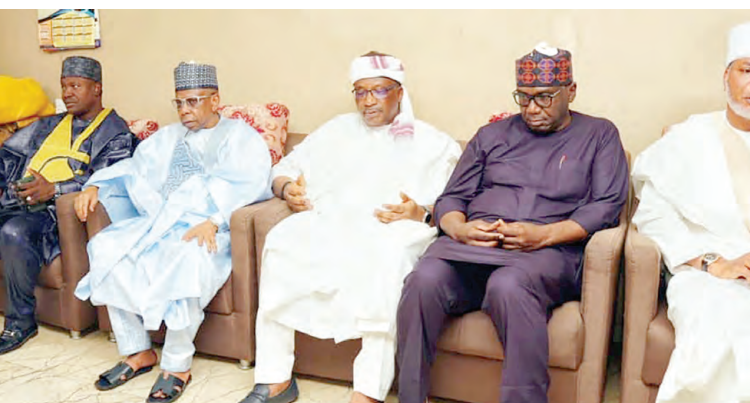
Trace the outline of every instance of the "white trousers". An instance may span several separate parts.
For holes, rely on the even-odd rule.
[[[188,299],[188,305],[189,327],[178,331],[167,329],[160,364],[162,370],[172,372],[185,372],[190,370],[195,349],[193,341],[204,318],[204,314],[197,299]],[[117,308],[107,306],[110,320],[116,339],[119,353],[123,356],[127,356],[150,349],[152,345],[150,337],[144,326],[142,317],[134,313]]]
[[[656,399],[656,403],[750,403],[750,294],[750,287],[745,281],[720,279],[702,271],[689,268],[680,271],[670,280],[667,291],[668,315],[675,328],[675,347]]]
[[[272,384],[285,382],[291,379],[294,362],[295,339],[295,329],[283,325],[274,320],[267,318],[263,311],[259,311],[256,323],[256,364],[254,372],[256,384]],[[353,369],[353,386],[354,390],[374,399],[384,401],[394,380],[396,339],[385,333],[365,333],[362,338],[362,347],[354,362]]]

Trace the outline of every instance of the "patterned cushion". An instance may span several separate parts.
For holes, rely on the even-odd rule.
[[[284,156],[284,149],[287,139],[288,122],[290,113],[287,107],[278,103],[269,103],[267,104],[255,104],[244,106],[236,106],[228,105],[219,107],[219,112],[225,117],[235,119],[241,119],[258,131],[263,137],[268,145],[274,166]]]
[[[149,137],[159,129],[159,126],[157,122],[152,120],[146,119],[141,119],[135,120],[128,121],[128,125],[132,133],[135,134],[138,139],[142,141]]]
[[[506,112],[502,112],[495,114],[491,115],[490,120],[489,118],[489,123],[492,123],[497,121],[506,119],[514,115],[515,114],[510,112],[504,111]]]

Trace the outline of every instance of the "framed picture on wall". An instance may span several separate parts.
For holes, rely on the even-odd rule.
[[[40,48],[45,51],[51,52],[69,49],[97,48],[101,46],[99,19],[99,9],[38,9],[38,24]]]

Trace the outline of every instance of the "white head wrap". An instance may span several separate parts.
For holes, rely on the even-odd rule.
[[[726,63],[727,68],[732,62],[738,59],[745,58],[750,58],[750,22],[735,26],[729,33],[727,58]]]
[[[350,74],[350,81],[353,85],[356,81],[367,78],[385,77],[389,78],[400,83],[403,90],[403,96],[400,105],[400,113],[394,120],[389,130],[390,134],[396,137],[403,136],[411,136],[414,132],[414,115],[408,91],[404,85],[405,74],[402,62],[397,58],[390,56],[363,56],[354,60],[351,65]]]
[[[551,46],[546,42],[542,42],[538,43],[534,49],[538,52],[547,56],[550,57],[557,55],[559,52],[558,48]]]

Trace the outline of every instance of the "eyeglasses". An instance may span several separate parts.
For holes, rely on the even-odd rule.
[[[369,89],[353,89],[352,92],[357,100],[367,98],[368,94],[372,94],[376,98],[380,100],[385,99],[390,91],[396,88],[400,87],[400,84],[395,84],[390,86],[381,88]]]
[[[178,110],[185,106],[191,109],[193,109],[198,106],[203,99],[209,98],[213,96],[213,94],[211,95],[199,96],[181,99],[179,98],[172,99],[172,105]]]
[[[519,105],[523,107],[526,107],[530,105],[531,101],[533,101],[541,108],[546,108],[550,107],[555,97],[561,93],[561,89],[552,94],[542,93],[535,95],[530,95],[523,92],[517,90],[513,92],[514,101]]]

